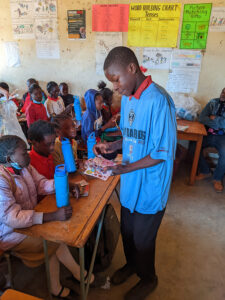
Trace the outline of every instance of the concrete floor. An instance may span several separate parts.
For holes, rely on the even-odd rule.
[[[159,284],[156,290],[146,300],[225,300],[225,191],[220,194],[215,194],[210,180],[199,182],[192,186],[187,185],[189,171],[186,165],[182,166],[173,183],[167,209],[158,235],[156,257],[156,267],[159,280]],[[29,269],[16,259],[13,259],[16,289],[41,297],[46,297],[47,293],[45,281],[44,266],[34,269]],[[138,280],[137,276],[132,276],[127,282],[120,286],[111,286],[110,290],[92,289],[88,299],[93,300],[122,300],[124,293],[130,289]],[[125,260],[122,247],[121,237],[111,266],[106,274],[112,275],[115,270],[124,264]],[[119,204],[113,195],[111,201],[119,214]],[[62,269],[63,277],[68,273]]]

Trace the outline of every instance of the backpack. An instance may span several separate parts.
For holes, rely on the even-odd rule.
[[[106,207],[105,216],[102,227],[101,233],[97,250],[95,263],[93,272],[95,273],[103,271],[108,268],[111,263],[118,241],[120,233],[120,224],[117,217],[116,213],[112,205],[108,204]],[[92,254],[94,249],[98,226],[96,225],[93,230],[85,246],[85,262],[86,268],[89,268],[91,262]]]

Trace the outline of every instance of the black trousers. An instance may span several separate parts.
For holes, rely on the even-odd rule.
[[[121,231],[122,237],[125,256],[126,256],[127,264],[131,266],[136,274],[142,279],[150,280],[154,278],[155,274],[155,246],[157,234],[160,225],[164,214],[166,209],[155,214],[141,214],[136,212],[132,213],[125,207],[121,207]]]

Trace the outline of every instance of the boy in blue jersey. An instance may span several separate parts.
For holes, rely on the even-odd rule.
[[[114,89],[123,95],[122,101],[120,126],[123,136],[123,140],[105,144],[97,144],[94,148],[95,154],[105,154],[121,149],[123,154],[123,163],[112,168],[113,175],[121,174],[120,198],[121,202],[121,231],[127,263],[113,275],[112,280],[113,284],[121,284],[130,276],[135,273],[140,277],[140,281],[124,296],[126,300],[144,299],[157,285],[158,280],[155,271],[155,244],[157,233],[163,217],[169,193],[176,147],[176,125],[175,108],[172,99],[164,89],[152,81],[150,76],[146,77],[141,71],[136,57],[131,49],[124,47],[115,47],[108,55],[104,64],[104,71],[107,79],[113,83]]]

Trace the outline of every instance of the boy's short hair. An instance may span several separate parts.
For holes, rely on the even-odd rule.
[[[38,120],[32,124],[31,125],[28,130],[28,139],[31,141],[35,141],[40,142],[45,139],[43,138],[46,136],[55,134],[55,126],[54,124],[47,121],[42,120]]]
[[[0,82],[0,87],[8,91],[9,91],[9,85],[8,84],[4,82]]]
[[[35,89],[41,89],[41,88],[38,84],[34,83],[29,87],[29,93],[32,94]]]
[[[59,84],[59,88],[60,88],[65,85],[68,86],[68,84],[64,82],[63,82]]]
[[[53,88],[59,85],[55,82],[53,81],[51,81],[47,83],[47,90],[49,94]]]
[[[121,65],[124,67],[126,67],[131,63],[132,63],[136,64],[139,68],[139,64],[134,52],[129,48],[128,47],[120,46],[112,49],[108,54],[105,60],[104,65],[104,70],[108,69],[112,64],[116,64]]]
[[[0,137],[0,164],[6,164],[7,162],[7,157],[14,154],[16,149],[20,144],[25,143],[21,138],[15,135],[7,135]]]

